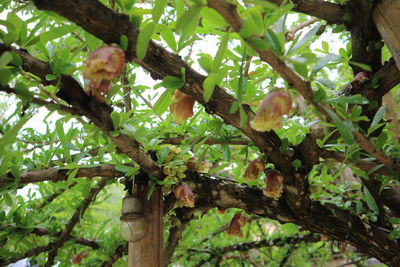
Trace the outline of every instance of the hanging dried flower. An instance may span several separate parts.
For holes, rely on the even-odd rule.
[[[70,261],[74,264],[80,264],[80,263],[84,258],[88,257],[89,253],[88,251],[84,251],[76,255],[74,255],[72,260]]]
[[[243,237],[243,235],[241,229],[246,223],[246,219],[242,214],[242,212],[237,212],[232,219],[229,225],[227,232],[228,235],[234,236]]]
[[[247,167],[246,168],[243,178],[245,179],[243,180],[256,180],[260,172],[264,172],[265,170],[265,166],[263,161],[261,158],[257,158],[257,159],[250,161]]]
[[[292,102],[290,96],[286,92],[280,91],[274,91],[266,96],[263,100],[258,108],[254,118],[250,121],[250,125],[254,130],[262,132],[267,131],[273,130],[277,130],[281,128],[281,117],[286,114],[288,114],[292,106]]]
[[[180,200],[180,202],[183,206],[190,207],[194,207],[195,202],[194,195],[192,191],[186,184],[182,183],[175,187],[174,192],[176,199]]]
[[[264,189],[264,193],[267,197],[276,198],[274,199],[281,197],[283,190],[283,186],[284,178],[280,172],[273,170],[272,170],[267,173],[267,175],[265,179],[266,188]]]
[[[354,78],[351,83],[347,85],[345,89],[340,92],[340,95],[344,95],[346,96],[354,94],[356,94],[366,82],[370,81],[370,78],[368,73],[364,72],[359,72]]]
[[[193,116],[194,115],[193,110],[193,108],[195,101],[192,97],[178,90],[176,90],[174,94],[174,101],[170,106],[170,111],[172,114],[174,118],[174,122],[178,124],[182,123],[187,119]]]
[[[85,66],[83,75],[85,79],[89,79],[93,82],[100,82],[103,80],[110,80],[120,75],[123,70],[125,66],[125,56],[124,52],[120,48],[112,46],[104,46],[106,47],[101,47],[92,52],[86,60],[85,62]]]
[[[187,162],[187,164],[186,164],[189,170],[193,172],[204,173],[208,172],[211,167],[212,167],[212,163],[208,161],[197,161],[195,157],[191,157]]]

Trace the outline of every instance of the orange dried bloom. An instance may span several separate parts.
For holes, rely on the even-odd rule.
[[[174,192],[176,199],[180,200],[180,202],[183,206],[190,207],[194,207],[195,202],[194,195],[192,191],[186,184],[183,183],[175,187]]]
[[[273,130],[277,130],[281,128],[281,117],[286,114],[288,114],[292,106],[292,102],[290,96],[286,92],[280,91],[274,91],[266,96],[263,100],[258,108],[254,118],[250,121],[250,125],[254,130],[262,132],[267,131]]]
[[[228,235],[234,236],[243,237],[243,235],[241,229],[246,223],[246,219],[242,214],[242,212],[237,212],[232,219],[229,225],[227,232]]]
[[[264,190],[264,194],[268,197],[274,198],[278,198],[281,197],[283,190],[282,191],[283,186],[284,178],[280,172],[276,171],[273,170],[268,173],[266,178],[265,179],[266,188]]]
[[[100,82],[103,80],[110,80],[120,75],[123,70],[125,66],[125,56],[124,52],[120,48],[112,46],[104,46],[106,47],[101,47],[92,52],[86,60],[85,62],[85,66],[83,75],[85,79],[89,79],[93,82]]]
[[[257,179],[259,172],[264,172],[265,170],[265,166],[263,161],[261,158],[257,158],[257,159],[250,161],[247,167],[246,168],[243,178],[245,179],[243,180],[253,180]]]
[[[170,106],[170,111],[172,114],[174,118],[174,122],[178,124],[182,123],[187,119],[193,116],[194,115],[193,110],[193,108],[195,101],[192,97],[178,90],[176,90],[174,94],[174,101]]]
[[[89,255],[89,252],[88,251],[84,251],[76,255],[74,255],[72,260],[70,261],[74,264],[78,264],[85,258]]]

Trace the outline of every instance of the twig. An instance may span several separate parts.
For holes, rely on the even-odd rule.
[[[127,249],[127,243],[125,243],[117,246],[114,252],[114,253],[109,260],[105,261],[101,264],[101,267],[112,267],[114,263],[126,253]]]
[[[399,167],[399,163],[394,160],[387,155],[383,152],[376,149],[373,143],[370,142],[368,138],[364,136],[361,132],[357,131],[354,131],[353,134],[357,143],[358,143],[360,147],[370,154],[370,155],[374,157],[380,162],[386,166],[392,169],[397,173],[399,173],[400,168]]]
[[[186,137],[171,137],[173,138],[168,138],[162,139],[162,144],[166,144],[179,145],[186,141],[190,144],[192,144],[195,142],[200,142],[202,139],[207,138],[207,139],[204,143],[204,144],[211,145],[223,144],[236,145],[249,145],[251,141],[247,139],[239,137],[231,137],[234,138],[239,138],[243,140],[219,140],[213,137],[196,137],[187,139]]]
[[[76,237],[71,235],[70,237],[69,235],[69,239],[75,239],[76,243],[79,244],[90,247],[93,249],[99,249],[100,247],[100,245],[93,240],[88,239],[81,237]],[[61,235],[62,231],[61,231],[54,233],[50,233],[47,229],[41,228],[34,228],[31,233],[32,234],[34,234],[38,236],[42,236],[49,235],[53,237],[57,237]]]
[[[75,226],[83,215],[86,210],[89,206],[95,199],[98,193],[105,187],[107,183],[111,178],[102,178],[100,182],[98,183],[97,187],[92,188],[86,197],[83,201],[81,206],[77,208],[75,212],[66,226],[60,235],[58,240],[54,242],[54,244],[49,252],[47,261],[44,266],[49,267],[53,266],[59,248],[63,246],[64,244],[71,236],[70,234]]]
[[[65,188],[61,188],[61,189],[51,195],[44,201],[38,206],[37,210],[40,210],[44,208],[47,204],[51,203],[51,202],[65,191],[67,190]],[[77,183],[78,182],[73,182],[68,186],[68,190],[69,189],[76,185]]]
[[[153,110],[153,105],[144,97],[139,93],[137,95],[139,96],[150,109]],[[165,121],[162,117],[156,114],[156,115],[161,121]]]
[[[312,18],[310,19],[305,21],[299,24],[288,30],[285,36],[286,38],[286,40],[293,40],[296,33],[300,30],[301,30],[306,27],[311,25],[317,21],[319,20],[316,18]]]

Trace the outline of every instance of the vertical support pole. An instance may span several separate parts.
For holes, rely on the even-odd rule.
[[[128,251],[128,267],[163,267],[163,201],[161,188],[155,189],[149,201],[147,198],[147,193],[150,188],[146,185],[138,190],[137,195],[143,200],[145,223],[146,221],[146,232],[143,238],[136,242],[129,242]]]

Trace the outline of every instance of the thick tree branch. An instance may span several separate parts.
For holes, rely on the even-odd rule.
[[[331,24],[343,24],[344,22],[345,10],[344,6],[330,2],[319,0],[292,0],[295,5],[292,10],[298,12],[302,13],[322,19],[326,21]],[[275,4],[281,6],[285,1],[283,0],[264,0]]]
[[[20,177],[19,184],[24,184],[41,182],[46,181],[51,181],[55,182],[67,180],[69,170],[52,168],[46,168],[46,169],[34,171],[26,171],[21,173]],[[124,174],[114,169],[114,165],[106,165],[108,164],[96,167],[80,168],[77,173],[75,177],[98,177],[111,178],[120,177],[124,176]],[[7,177],[5,178],[0,178],[0,187],[15,180],[15,178],[11,177]]]
[[[374,6],[374,1],[362,0],[351,0],[346,3],[346,11],[351,15],[351,22],[350,27],[352,50],[352,61],[365,64],[371,67],[373,73],[381,67],[381,46],[376,46],[381,40],[380,34],[376,28],[372,18],[372,13]],[[354,75],[365,70],[356,65],[352,65]]]

